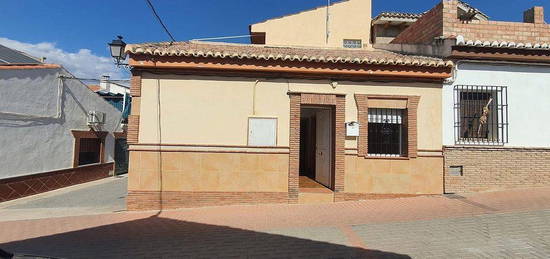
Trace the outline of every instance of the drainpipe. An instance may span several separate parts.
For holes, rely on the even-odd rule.
[[[257,80],[254,82],[253,91],[253,96],[252,111],[252,115],[255,116],[256,116],[256,88],[258,84],[260,81],[261,80]]]

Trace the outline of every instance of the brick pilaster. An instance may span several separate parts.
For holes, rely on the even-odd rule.
[[[407,116],[408,138],[408,156],[411,158],[417,158],[418,149],[417,134],[418,136],[417,122],[418,104],[419,106],[420,96],[411,96],[408,98],[407,111]]]
[[[141,73],[139,72],[132,72],[132,76],[130,82],[131,85],[130,90],[130,95],[133,97],[141,97],[141,92],[142,80]]]
[[[358,113],[358,122],[360,126],[360,133],[357,141],[358,155],[362,157],[366,157],[368,153],[368,109],[367,96],[360,94],[356,94],[355,97]]]
[[[128,125],[127,140],[128,144],[136,144],[138,143],[139,135],[139,128],[140,116],[138,115],[129,115],[128,118]]]
[[[290,133],[289,146],[290,150],[289,159],[289,166],[288,193],[289,203],[298,203],[299,187],[299,165],[300,143],[300,130],[301,108],[301,96],[297,94],[290,94]]]
[[[345,139],[346,135],[345,124],[345,111],[346,103],[345,96],[336,96],[335,121],[336,125],[335,130],[336,130],[335,135],[335,175],[334,190],[336,193],[340,192],[344,192],[345,172]]]

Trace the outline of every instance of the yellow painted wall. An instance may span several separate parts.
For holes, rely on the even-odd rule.
[[[245,146],[248,142],[248,118],[253,115],[253,97],[255,79],[241,79],[206,77],[194,77],[190,76],[178,77],[161,76],[157,79],[143,79],[142,91],[139,142],[145,143],[193,144],[206,145],[236,145]],[[288,146],[289,140],[289,132],[288,127],[290,118],[289,109],[289,98],[287,94],[287,85],[283,80],[274,82],[259,82],[256,87],[256,116],[276,117],[278,121],[278,146]],[[161,122],[159,127],[159,85],[160,87],[160,113]]]
[[[130,151],[130,164],[128,188],[131,191],[170,191],[193,192],[288,192],[288,154],[264,154],[185,152],[168,152]],[[158,173],[162,166],[162,174]]]
[[[253,115],[253,92],[255,81],[259,80],[256,89],[256,116],[278,117],[278,133],[277,146],[289,147],[289,124],[290,116],[288,91],[294,91],[320,93],[346,93],[346,121],[358,121],[356,104],[354,94],[413,95],[421,96],[418,111],[418,148],[422,150],[442,150],[441,107],[441,85],[436,84],[422,83],[340,82],[334,89],[329,81],[317,80],[271,80],[244,78],[201,77],[195,76],[162,76],[143,74],[139,142],[148,144],[161,142],[167,144],[227,145],[247,145],[248,129],[248,117]],[[357,148],[356,139],[349,137],[346,141],[346,148]],[[160,87],[160,112],[162,120],[159,128],[158,122],[159,114],[158,84]]]
[[[349,0],[334,4],[329,8],[330,12],[329,27],[330,34],[328,44],[326,38],[326,22],[327,8],[325,6],[291,15],[273,19],[252,25],[251,32],[266,32],[266,45],[312,46],[323,47],[342,47],[343,39],[361,39],[363,44],[369,46],[370,40],[371,14],[371,0]]]
[[[139,142],[143,144],[181,144],[247,146],[248,117],[253,115],[253,90],[256,83],[256,116],[278,117],[278,147],[289,147],[289,124],[290,116],[288,91],[301,92],[346,94],[346,121],[357,121],[357,106],[353,94],[410,95],[421,96],[418,111],[418,149],[423,150],[441,150],[441,85],[425,83],[339,82],[334,89],[330,81],[316,80],[270,80],[250,78],[233,78],[163,75],[156,75],[144,73],[140,109],[140,123]],[[131,151],[129,190],[155,191],[161,187],[166,191],[241,191],[286,192],[288,187],[288,154],[201,153],[197,152],[164,152],[165,162],[162,177],[158,173],[158,152]],[[423,157],[407,160],[371,159],[346,155],[345,191],[352,193],[396,193],[427,194],[442,193],[443,159],[439,157],[431,158]],[[346,138],[346,148],[357,148],[357,142],[355,138]],[[160,89],[160,111],[161,123],[159,128],[159,85]],[[169,166],[172,161],[177,161],[174,169]]]

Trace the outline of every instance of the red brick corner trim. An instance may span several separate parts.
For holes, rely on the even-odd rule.
[[[296,93],[289,93],[290,97],[290,146],[289,162],[288,199],[290,203],[297,203],[299,194],[299,177],[300,131],[301,105],[327,105],[334,106],[335,110],[335,150],[334,173],[333,185],[335,193],[344,192],[345,156],[345,95],[328,94]]]
[[[142,80],[141,73],[139,72],[133,72],[132,74],[130,85],[131,83],[130,90],[130,95],[133,97],[141,97],[141,92]]]
[[[109,176],[109,172],[114,169],[114,164],[112,161],[111,163],[99,164],[54,171],[31,175],[0,180],[0,202],[21,198],[74,185],[97,180],[105,178]]]
[[[407,100],[407,120],[406,118],[408,133],[408,151],[407,158],[418,158],[418,150],[417,137],[418,133],[417,128],[417,119],[418,107],[420,99],[420,96],[390,95],[375,95],[355,94],[355,98],[358,110],[358,121],[360,125],[360,132],[358,140],[358,156],[360,156],[368,158],[368,110],[369,106],[368,101],[370,99],[395,100]]]
[[[136,144],[138,143],[139,135],[139,128],[140,116],[138,115],[129,115],[128,117],[128,121],[127,140],[128,144]]]

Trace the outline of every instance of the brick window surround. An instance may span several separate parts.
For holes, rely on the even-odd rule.
[[[99,131],[84,131],[75,130],[71,131],[75,139],[75,145],[73,153],[73,167],[75,168],[79,167],[79,154],[81,139],[85,138],[100,139],[101,143],[100,148],[100,157],[98,165],[99,164],[103,164],[105,160],[104,156],[105,150],[105,139],[108,133],[109,132]]]
[[[358,144],[358,155],[367,158],[373,158],[368,155],[368,108],[390,108],[379,105],[386,102],[390,105],[396,101],[404,101],[407,103],[402,107],[393,107],[396,108],[405,108],[407,117],[406,119],[408,136],[407,137],[407,157],[403,157],[404,159],[417,158],[418,154],[417,139],[417,113],[420,96],[388,95],[376,95],[356,94],[355,97],[358,109],[358,121],[360,125]],[[371,101],[370,107],[369,105],[369,101]]]
[[[329,94],[292,93],[289,93],[290,97],[290,142],[288,192],[289,198],[289,203],[297,203],[299,194],[299,178],[300,144],[300,131],[301,109],[301,105],[325,105],[335,107],[335,145],[334,149],[335,153],[334,170],[334,193],[344,192],[345,142],[345,95]]]

